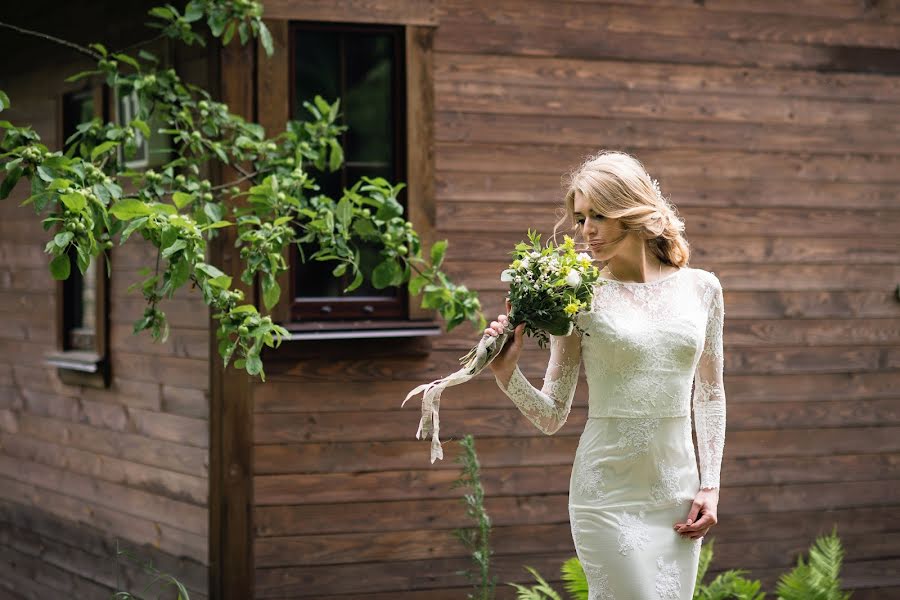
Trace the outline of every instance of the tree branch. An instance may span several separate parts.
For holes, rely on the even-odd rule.
[[[23,28],[7,23],[0,21],[0,27],[7,28],[22,34],[28,35],[56,43],[73,49],[80,53],[88,56],[95,60],[99,60],[103,58],[101,54],[93,50],[54,36],[40,32]]]

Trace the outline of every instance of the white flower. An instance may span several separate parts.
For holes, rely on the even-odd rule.
[[[505,269],[501,274],[500,278],[501,282],[512,282],[514,275],[514,271],[510,269]]]
[[[566,282],[570,287],[577,288],[581,284],[582,280],[582,276],[578,271],[574,270],[570,270],[566,278]]]
[[[578,261],[579,260],[586,260],[591,261],[593,260],[591,255],[587,253],[583,252],[581,252],[577,254]]]
[[[541,256],[541,253],[540,253],[536,251],[531,251],[529,255],[530,255],[531,258],[537,258]]]
[[[521,266],[520,268],[524,269],[528,269],[530,266],[530,262],[528,257],[523,257],[520,262]]]

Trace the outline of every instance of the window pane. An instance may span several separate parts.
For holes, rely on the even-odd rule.
[[[345,165],[336,173],[314,173],[322,193],[337,201],[341,197],[343,188],[352,186],[363,175],[372,177],[381,176],[394,183],[397,178],[395,160],[395,122],[402,107],[395,95],[395,37],[389,33],[324,29],[316,30],[299,27],[295,31],[295,96],[294,119],[307,119],[308,112],[302,108],[303,100],[311,101],[317,93],[330,101],[341,97],[342,123],[350,127],[341,140],[345,153]],[[299,262],[299,252],[295,250],[294,285],[296,298],[373,296],[394,298],[400,294],[398,289],[377,290],[369,284],[371,270],[381,261],[377,248],[370,244],[356,242],[360,252],[361,267],[366,275],[366,282],[348,295],[341,292],[354,280],[350,271],[339,279],[330,274],[337,262]],[[304,246],[306,256],[312,255],[316,248]]]
[[[66,94],[63,99],[63,138],[60,142],[60,147],[64,146],[66,140],[77,131],[77,126],[83,123],[91,121],[94,117],[93,91],[84,91]]]
[[[96,261],[92,260],[83,276],[78,268],[74,250],[69,251],[71,266],[70,275],[68,279],[64,281],[64,301],[65,349],[80,350],[95,350],[96,322],[96,292],[97,288]]]
[[[331,103],[341,94],[339,37],[336,33],[324,31],[299,31],[296,39],[295,72],[295,94],[294,119],[305,120],[312,115],[303,106],[304,100],[312,103],[315,96],[320,95]]]
[[[374,163],[387,166],[392,163],[393,139],[393,121],[390,114],[394,102],[392,95],[393,38],[385,34],[355,34],[346,36],[347,76],[345,99],[348,130],[346,148],[348,161]]]

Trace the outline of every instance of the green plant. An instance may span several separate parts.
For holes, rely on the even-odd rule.
[[[477,571],[477,575],[468,570],[457,572],[464,575],[475,584],[477,595],[467,594],[468,599],[490,600],[494,596],[497,578],[490,575],[490,559],[493,553],[490,547],[490,535],[491,521],[483,506],[484,493],[480,478],[480,466],[477,456],[474,439],[471,434],[467,434],[458,442],[464,451],[455,460],[463,465],[461,475],[451,484],[451,488],[466,487],[472,491],[465,493],[466,513],[477,525],[473,528],[454,529],[454,534],[470,552]]]
[[[779,600],[848,600],[853,592],[841,592],[839,575],[844,553],[835,525],[830,534],[818,537],[810,549],[808,563],[804,563],[803,556],[798,557],[798,565],[790,572],[782,575],[777,583],[776,590]]]
[[[703,584],[702,580],[706,573],[713,557],[715,540],[711,539],[708,544],[702,546],[693,600],[762,600],[766,597],[764,592],[760,592],[761,584],[758,580],[753,581],[747,580],[742,576],[748,571],[739,569],[734,569],[721,573],[709,584]]]
[[[841,592],[839,574],[844,552],[834,527],[831,534],[817,538],[810,550],[809,563],[804,563],[803,557],[798,557],[798,564],[792,571],[781,576],[776,588],[779,600],[848,600],[853,592]],[[703,585],[702,581],[712,560],[715,539],[702,547],[698,567],[697,582],[693,596],[694,600],[764,600],[766,594],[761,589],[761,581],[743,578],[747,571],[742,569],[732,569],[719,574],[712,582]],[[561,570],[566,589],[572,600],[588,600],[588,590],[586,577],[579,559],[575,556],[563,564]],[[517,599],[522,600],[562,600],[557,592],[532,567],[524,566],[539,583],[530,588],[514,583],[507,583],[517,589]]]
[[[200,290],[217,323],[218,350],[226,367],[234,357],[234,366],[265,379],[260,353],[263,346],[276,347],[288,332],[253,304],[244,302],[244,290],[232,287],[232,277],[206,261],[207,245],[221,228],[234,227],[243,268],[239,280],[248,285],[258,280],[264,310],[269,312],[281,296],[277,278],[289,268],[283,257],[287,246],[297,244],[303,260],[331,261],[335,278],[351,272],[354,279],[344,292],[359,288],[367,274],[360,269],[360,246],[375,245],[380,261],[369,276],[375,288],[406,285],[412,295],[422,295],[422,307],[438,310],[449,330],[469,319],[479,330],[487,326],[476,293],[454,283],[440,269],[448,245],[444,239],[433,244],[424,259],[419,236],[405,217],[397,196],[406,184],[364,177],[335,199],[321,193],[314,174],[336,170],[345,161],[338,138],[347,127],[339,125],[340,99],[329,102],[318,96],[303,104],[310,116],[306,122],[289,122],[285,131],[269,138],[262,127],[230,112],[226,104],[214,100],[208,91],[183,81],[174,68],[163,69],[157,56],[143,50],[134,55],[113,51],[98,43],[85,46],[0,22],[0,26],[64,45],[96,60],[96,68],[73,75],[69,80],[97,77],[121,96],[135,95],[138,111],[128,123],[102,123],[98,118],[80,125],[67,141],[68,150],[51,152],[32,128],[0,120],[4,135],[0,143],[0,199],[7,197],[19,181],[28,180],[31,194],[23,204],[31,204],[37,214],[48,213],[42,222],[45,231],[54,230],[44,250],[50,255],[49,270],[54,279],[68,279],[71,270],[68,254],[74,249],[77,267],[84,274],[92,259],[137,233],[157,248],[156,265],[141,272],[145,279],[137,284],[148,306],[133,331],[149,330],[154,339],[165,340],[169,330],[161,304],[187,282]],[[170,4],[149,10],[162,34],[188,44],[205,43],[194,24],[205,21],[211,35],[226,45],[237,35],[243,45],[257,37],[269,54],[273,51],[270,35],[261,19],[263,5],[253,0],[189,0],[182,13]],[[156,131],[171,138],[174,158],[157,170],[134,171],[124,168],[120,156],[133,157],[139,136],[150,137],[152,123],[162,124]],[[201,175],[206,167],[219,164],[240,174],[235,180],[216,185]],[[9,106],[9,98],[0,90],[0,112]],[[307,258],[301,245],[310,244],[317,250]],[[130,182],[135,192],[124,193],[123,183]]]
[[[174,588],[177,595],[177,600],[190,600],[189,594],[185,586],[174,577],[155,568],[150,560],[141,560],[131,551],[120,547],[118,539],[116,541],[117,589],[111,596],[111,600],[139,600],[146,594],[155,588],[157,598],[168,588]],[[151,577],[150,582],[136,595],[126,591],[120,591],[121,585],[119,581],[122,557],[127,560],[141,567],[144,572]]]

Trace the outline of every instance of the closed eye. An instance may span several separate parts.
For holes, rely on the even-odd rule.
[[[579,215],[577,215],[575,220],[577,225],[583,225],[585,220],[583,216]],[[597,214],[592,215],[592,219],[598,220],[604,218],[603,215]]]

